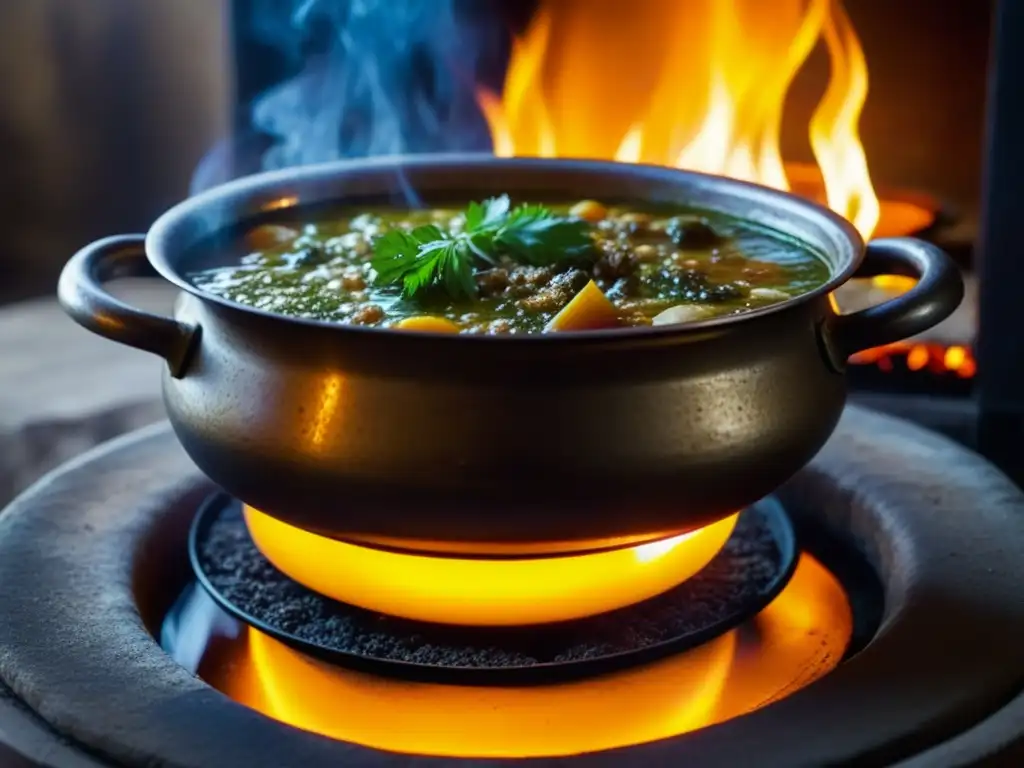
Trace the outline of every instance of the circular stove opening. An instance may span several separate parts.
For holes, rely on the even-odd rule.
[[[210,499],[197,516],[191,537],[200,580],[189,585],[165,621],[161,642],[172,656],[229,697],[287,724],[340,740],[391,751],[451,757],[550,757],[632,745],[683,734],[752,712],[823,677],[873,635],[881,609],[881,590],[869,568],[817,534],[800,537],[822,551],[798,549],[790,521],[778,500],[770,498],[741,513],[731,540],[703,571],[664,595],[603,615],[558,624],[523,627],[452,627],[398,619],[339,604],[291,581],[260,554],[247,532],[239,504],[222,495]]]

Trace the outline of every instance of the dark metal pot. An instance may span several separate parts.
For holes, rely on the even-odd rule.
[[[855,229],[840,217],[796,197],[738,181],[658,167],[572,160],[506,159],[470,155],[360,161],[301,168],[246,178],[184,202],[163,215],[147,233],[99,240],[73,256],[60,278],[59,298],[73,319],[100,335],[160,355],[168,362],[163,391],[170,421],[187,453],[212,480],[253,506],[307,529],[355,541],[416,549],[488,553],[592,548],[690,530],[748,505],[777,488],[816,454],[832,432],[845,401],[844,363],[855,352],[920,333],[949,315],[962,299],[962,279],[948,257],[930,244],[907,238],[878,240],[867,246],[866,267],[921,277],[911,292],[879,306],[849,315],[836,315],[828,295],[857,271],[866,251]],[[478,198],[506,191],[519,197],[675,202],[736,216],[802,241],[826,258],[833,278],[820,289],[768,308],[681,326],[507,337],[457,336],[353,327],[281,316],[229,302],[196,289],[184,275],[200,267],[194,246],[216,233],[295,213],[294,206],[404,202],[410,189],[429,201],[457,195]],[[158,274],[184,290],[173,319],[140,312],[110,297],[102,284],[115,277]]]

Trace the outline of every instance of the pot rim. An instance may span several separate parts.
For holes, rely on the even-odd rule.
[[[733,327],[807,303],[831,292],[851,278],[865,257],[865,242],[850,222],[823,206],[790,193],[731,178],[663,166],[570,158],[498,157],[484,153],[441,153],[340,160],[248,175],[188,198],[166,211],[151,225],[145,240],[147,259],[162,278],[195,297],[228,309],[302,327],[324,328],[338,334],[431,339],[432,343],[569,344],[590,341],[665,340]],[[411,332],[390,328],[369,327],[287,315],[253,307],[204,291],[183,276],[168,253],[179,239],[198,239],[257,216],[333,202],[344,205],[343,195],[337,194],[303,199],[303,186],[319,186],[359,174],[390,173],[403,186],[405,171],[486,171],[511,166],[541,174],[584,173],[666,184],[685,190],[713,190],[738,202],[779,210],[787,219],[795,217],[805,233],[811,225],[829,234],[835,242],[848,244],[848,253],[837,253],[839,264],[825,262],[833,274],[828,281],[814,289],[770,306],[678,325],[648,326],[541,334],[455,334],[435,332]],[[808,248],[822,250],[797,235],[789,234]],[[743,215],[725,209],[723,213],[743,221]],[[758,227],[772,229],[769,225],[757,222]],[[241,208],[247,215],[236,215]]]

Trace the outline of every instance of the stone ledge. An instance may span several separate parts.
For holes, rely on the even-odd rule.
[[[107,341],[78,327],[62,311],[55,299],[43,298],[0,307],[0,507],[37,478],[68,459],[112,437],[160,419],[164,412],[160,397],[160,361],[150,355]],[[168,312],[176,291],[152,281],[124,281],[115,292],[127,302],[155,312]]]

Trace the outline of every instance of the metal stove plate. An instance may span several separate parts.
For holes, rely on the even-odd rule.
[[[245,530],[238,502],[221,493],[207,499],[195,516],[189,536],[189,556],[198,581],[222,608],[239,620],[311,656],[355,670],[407,679],[479,685],[547,683],[605,673],[693,648],[733,628],[768,605],[788,583],[798,558],[793,528],[779,501],[769,497],[743,512],[731,539],[707,567],[682,585],[641,603],[597,616],[556,624],[521,627],[451,627],[384,616],[328,599],[292,581],[266,561]],[[226,575],[211,564],[212,558],[204,550],[216,525],[239,527],[229,532],[238,546],[232,551],[233,573]],[[259,579],[279,599],[269,604],[265,592],[246,583],[239,599],[236,571],[240,568]],[[758,555],[756,547],[761,546],[760,571],[744,572]],[[774,548],[772,568],[765,570],[765,549]],[[745,579],[741,596],[734,590],[740,574]],[[680,611],[686,603],[696,606],[693,611]],[[281,603],[293,603],[292,612]]]

